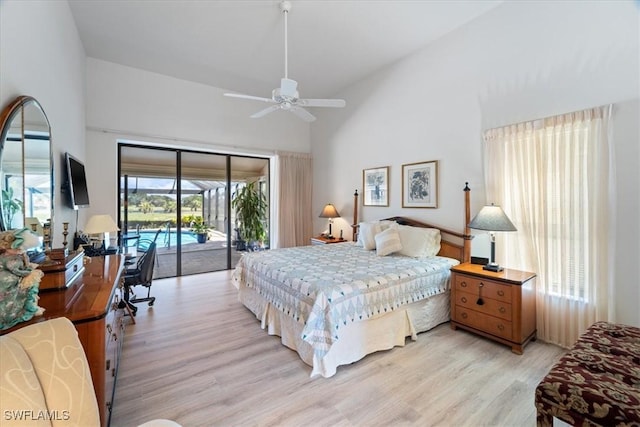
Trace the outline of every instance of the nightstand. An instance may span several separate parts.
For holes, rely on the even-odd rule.
[[[322,235],[311,238],[311,245],[320,245],[345,242],[347,241],[345,239],[337,238],[328,238]]]
[[[529,340],[536,340],[535,273],[506,269],[500,272],[493,272],[485,270],[479,265],[464,263],[451,268],[451,329],[461,328],[510,346],[513,353],[522,354],[524,347]]]

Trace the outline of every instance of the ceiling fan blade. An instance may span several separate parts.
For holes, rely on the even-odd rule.
[[[259,118],[279,109],[280,109],[280,105],[273,105],[271,106],[266,108],[250,116],[252,118]]]
[[[307,122],[312,122],[316,120],[316,117],[314,116],[306,110],[302,108],[297,106],[292,106],[294,107],[291,107],[289,111],[290,111],[299,117],[303,120]]]
[[[300,99],[296,102],[301,106],[310,107],[332,107],[341,108],[346,106],[345,100],[341,99]]]
[[[271,103],[275,102],[273,99],[269,98],[260,97],[242,94],[230,93],[224,93],[224,96],[243,99],[253,100]]]

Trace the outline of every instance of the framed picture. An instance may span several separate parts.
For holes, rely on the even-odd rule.
[[[389,206],[389,166],[381,167],[363,170],[363,206]]]
[[[402,208],[437,208],[437,200],[438,176],[437,171],[438,161],[429,161],[418,163],[406,164],[402,166]]]

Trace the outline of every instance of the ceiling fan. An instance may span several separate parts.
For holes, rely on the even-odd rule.
[[[288,78],[288,68],[287,19],[288,13],[291,9],[291,3],[288,1],[281,1],[280,8],[284,15],[284,25],[285,57],[284,78],[281,79],[281,86],[273,90],[271,98],[267,98],[249,95],[233,93],[224,93],[224,96],[245,99],[261,101],[267,103],[274,104],[250,116],[252,118],[259,118],[279,109],[291,112],[303,120],[309,122],[316,120],[316,117],[307,111],[304,107],[344,107],[347,103],[342,99],[305,99],[299,98],[296,81]]]

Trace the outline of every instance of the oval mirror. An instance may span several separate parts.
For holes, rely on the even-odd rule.
[[[21,96],[9,105],[0,116],[0,188],[2,192],[0,203],[2,214],[0,218],[0,230],[20,228],[30,225],[41,233],[42,225],[52,222],[54,201],[53,171],[50,126],[47,117],[38,101],[28,96]]]

